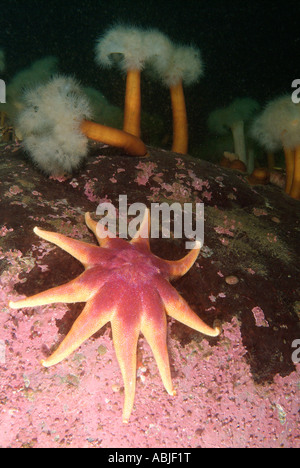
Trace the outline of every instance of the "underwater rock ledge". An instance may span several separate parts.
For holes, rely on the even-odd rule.
[[[98,203],[109,200],[117,207],[119,194],[127,194],[129,204],[136,202],[146,203],[203,202],[205,206],[205,237],[204,246],[195,266],[186,276],[176,282],[176,288],[203,320],[211,324],[216,317],[225,323],[235,317],[240,324],[243,343],[247,350],[246,356],[255,382],[262,384],[271,381],[276,374],[287,376],[296,369],[291,358],[293,341],[299,337],[299,241],[300,219],[299,201],[293,200],[275,185],[251,186],[241,173],[216,166],[206,161],[149,147],[150,158],[138,158],[121,155],[120,151],[92,143],[89,156],[84,166],[69,178],[49,179],[35,169],[25,156],[22,150],[12,146],[0,149],[0,206],[1,220],[0,233],[1,275],[13,261],[12,252],[17,252],[29,259],[18,273],[14,289],[17,295],[30,295],[70,280],[80,273],[82,269],[78,262],[61,250],[50,248],[47,254],[40,254],[38,240],[33,232],[34,225],[91,242],[93,238],[84,225],[83,214],[89,210],[94,217]],[[174,239],[156,239],[151,242],[152,251],[167,259],[178,259],[185,253],[184,240]],[[172,336],[184,345],[193,340],[202,340],[202,336],[178,323],[172,325]],[[67,317],[60,324],[65,334],[76,317]],[[78,311],[78,305],[68,305],[74,311]]]

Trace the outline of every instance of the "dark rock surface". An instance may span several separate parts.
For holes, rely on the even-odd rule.
[[[192,203],[205,202],[205,239],[202,251],[194,267],[174,285],[197,313],[210,325],[217,318],[226,323],[235,315],[241,324],[243,343],[247,349],[247,357],[255,381],[262,384],[268,382],[278,373],[282,376],[288,375],[295,369],[291,357],[293,340],[299,338],[300,284],[299,277],[300,202],[290,198],[279,188],[271,185],[251,187],[242,173],[225,169],[201,160],[156,149],[149,148],[149,158],[135,158],[122,155],[120,151],[98,145],[91,145],[90,154],[84,166],[69,178],[49,179],[32,166],[19,147],[0,148],[0,249],[1,255],[0,276],[11,260],[7,253],[15,249],[27,255],[31,252],[34,260],[39,253],[31,247],[38,240],[32,230],[35,225],[90,242],[96,242],[84,223],[84,213],[89,210],[94,218],[97,206],[101,201],[110,201],[117,207],[119,194],[127,194],[129,204],[141,202],[146,204],[168,202]],[[27,274],[26,265],[14,290],[21,295],[30,295],[68,281],[82,272],[82,267],[74,258],[56,247],[45,258],[48,268],[44,272],[36,265]],[[151,240],[152,251],[163,258],[178,259],[186,253],[185,239],[159,239]],[[196,332],[176,322],[171,331],[181,343],[185,344],[195,337]],[[82,308],[81,304],[70,305],[72,318],[66,316],[58,324],[62,333],[66,332]]]

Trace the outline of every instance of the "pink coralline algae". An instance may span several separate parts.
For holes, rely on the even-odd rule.
[[[62,183],[67,181],[68,179],[68,177],[63,175],[62,176],[56,175],[52,175],[48,178],[51,180],[52,180]]]
[[[269,327],[269,324],[265,318],[265,316],[263,310],[259,307],[257,306],[252,309],[252,312],[255,319],[255,323],[257,327]]]
[[[138,165],[137,164],[136,169],[140,169],[138,175],[135,180],[138,184],[139,185],[146,185],[151,177],[155,174],[154,170],[157,168],[157,164],[152,162],[144,162],[140,161]]]
[[[195,190],[202,191],[203,189],[204,188],[209,189],[210,187],[209,183],[206,179],[205,181],[197,177],[193,171],[192,170],[188,170],[188,174],[192,180],[192,185]]]
[[[234,237],[234,233],[229,229],[231,228],[226,228],[219,226],[215,227],[214,226],[214,230],[219,234],[226,235],[230,237]]]
[[[4,193],[4,196],[10,198],[23,192],[23,188],[22,190],[19,186],[16,185],[12,185],[8,191]]]
[[[95,193],[94,191],[94,187],[95,183],[93,180],[90,180],[86,182],[84,188],[84,193],[88,199],[89,200],[93,202],[98,202],[99,198]]]
[[[186,186],[186,185],[179,182],[174,182],[173,184],[169,184],[163,183],[161,186],[162,188],[165,192],[164,196],[165,198],[182,202],[187,202],[190,200],[191,196],[191,189]]]
[[[155,447],[193,448],[198,447],[298,447],[300,442],[300,431],[297,423],[298,403],[297,396],[300,373],[300,365],[296,365],[296,371],[285,377],[275,376],[273,383],[261,386],[254,383],[247,358],[247,351],[242,342],[239,321],[235,318],[223,325],[223,332],[216,343],[211,343],[205,338],[197,337],[184,347],[172,336],[173,320],[169,324],[168,348],[171,358],[177,397],[170,397],[162,387],[160,377],[150,348],[144,338],[140,338],[139,349],[141,366],[138,371],[136,406],[133,419],[127,427],[120,425],[118,415],[122,405],[122,378],[114,353],[109,329],[91,346],[89,342],[84,343],[73,356],[52,368],[43,369],[40,364],[41,351],[45,343],[50,347],[57,332],[57,323],[69,309],[65,304],[37,307],[34,312],[26,315],[21,311],[14,311],[13,316],[7,306],[7,298],[11,298],[15,283],[19,281],[17,274],[21,269],[20,262],[28,261],[21,255],[17,255],[5,278],[0,277],[1,286],[6,292],[0,297],[1,315],[0,313],[1,378],[0,399],[2,403],[0,423],[0,447],[33,447],[37,448],[64,447],[124,447],[128,448]],[[62,339],[57,334],[57,342]]]
[[[13,231],[12,227],[11,229],[6,228],[8,227],[4,225],[4,227],[3,225],[0,229],[0,237],[5,237],[9,232],[13,232]]]
[[[175,172],[173,179],[170,183],[167,172],[154,172],[158,167],[156,163],[140,161],[138,165],[134,167],[139,170],[138,174],[134,181],[139,185],[142,186],[156,182],[159,186],[150,186],[150,190],[152,194],[147,196],[148,200],[152,202],[156,202],[162,199],[181,202],[181,203],[190,202],[195,194],[195,201],[200,202],[204,200],[209,201],[211,200],[212,194],[209,190],[210,186],[208,180],[202,180],[191,170],[183,171],[186,169],[184,161],[180,158],[176,158],[177,163],[176,167],[184,172]]]
[[[198,178],[192,170],[188,170],[188,173],[192,181],[192,186],[194,190],[201,192],[201,200],[199,201],[207,200],[205,201],[210,201],[212,196],[212,192],[208,191],[210,187],[209,181]]]
[[[51,180],[49,184],[15,153],[16,160],[9,154],[0,182],[2,210],[8,209],[0,228],[0,365],[0,447],[23,448],[113,448],[209,448],[218,447],[277,448],[300,448],[299,405],[300,365],[293,360],[292,339],[296,338],[297,290],[295,259],[291,253],[297,249],[296,237],[291,235],[298,226],[296,201],[278,196],[278,189],[271,186],[257,187],[255,192],[233,174],[203,161],[190,160],[152,149],[150,159],[158,165],[148,172],[136,168],[138,160],[118,157],[114,167],[112,157],[103,156],[87,161],[87,170],[62,184]],[[139,338],[136,400],[130,423],[124,428],[119,419],[124,396],[122,377],[113,348],[110,326],[95,335],[68,358],[56,366],[44,369],[39,360],[47,357],[63,339],[82,307],[78,304],[56,304],[12,311],[7,303],[29,294],[34,283],[37,292],[70,279],[73,272],[68,272],[58,249],[47,255],[50,244],[42,244],[31,235],[34,225],[41,225],[87,241],[91,239],[87,231],[78,227],[85,209],[95,211],[97,202],[108,195],[116,203],[115,193],[128,193],[128,201],[164,201],[165,195],[175,202],[178,191],[166,191],[162,184],[171,189],[174,182],[189,189],[193,202],[203,198],[204,191],[211,195],[211,201],[206,200],[206,221],[211,229],[194,270],[178,286],[199,312],[209,320],[217,315],[222,320],[223,332],[217,339],[207,339],[187,329],[185,334],[175,321],[168,319],[167,345],[171,363],[172,380],[178,395],[171,397],[165,391],[151,350],[143,336]],[[249,246],[252,256],[241,256],[239,248],[228,251],[220,242],[232,244],[233,236],[246,231],[246,217],[237,217],[244,212],[257,228],[257,236],[244,235],[243,246]],[[235,275],[240,281],[235,285],[226,284],[227,275]],[[288,245],[287,256],[282,257],[282,241]],[[75,233],[67,223],[71,220],[79,229]],[[61,267],[59,274],[53,273],[54,262]],[[149,177],[146,185],[138,186],[138,181],[146,182],[141,173]],[[214,231],[215,225],[229,231],[221,233]],[[33,192],[43,193],[43,206],[38,197]],[[108,180],[112,177],[118,178],[118,186]],[[280,270],[280,275],[264,274]],[[235,229],[231,227],[236,213]],[[18,219],[23,224],[17,231]],[[244,222],[241,229],[237,220]]]
[[[74,178],[68,183],[74,188],[77,188],[79,184],[78,180]]]
[[[278,241],[277,236],[271,233],[267,233],[267,240],[271,243],[276,243]]]

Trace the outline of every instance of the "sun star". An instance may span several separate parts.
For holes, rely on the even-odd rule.
[[[166,339],[167,335],[167,323],[166,314],[186,325],[204,334],[217,337],[222,329],[218,326],[212,328],[203,322],[191,309],[186,302],[171,285],[169,281],[180,277],[186,273],[194,263],[200,251],[200,243],[196,242],[195,247],[183,259],[175,261],[164,260],[151,253],[149,243],[149,235],[150,217],[147,208],[139,230],[130,242],[118,237],[103,237],[105,228],[90,217],[88,212],[85,216],[86,224],[94,233],[101,247],[67,237],[61,234],[42,230],[36,227],[33,231],[40,237],[55,244],[80,261],[85,268],[84,272],[72,281],[18,301],[9,303],[10,307],[15,309],[38,306],[59,302],[64,303],[86,302],[84,309],[73,325],[71,329],[54,353],[41,363],[46,367],[59,363],[108,322],[111,322],[113,341],[117,358],[124,382],[125,397],[123,411],[123,422],[128,423],[134,402],[136,379],[137,343],[140,332],[144,335],[151,348],[159,369],[162,380],[169,395],[176,395],[172,384]]]

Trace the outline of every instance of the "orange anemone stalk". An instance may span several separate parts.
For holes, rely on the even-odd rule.
[[[285,193],[290,194],[291,189],[293,181],[294,173],[294,153],[293,149],[288,148],[284,148],[285,159],[286,173],[286,178]]]
[[[165,86],[169,87],[172,108],[173,126],[173,138],[172,151],[183,154],[188,153],[188,125],[186,107],[183,85],[190,85],[196,82],[203,72],[203,64],[201,59],[199,50],[191,46],[176,46],[171,44],[165,51],[164,55],[152,58],[152,67]]]
[[[115,25],[107,30],[97,41],[96,46],[96,62],[100,65],[106,67],[110,67],[114,64],[118,66],[122,71],[126,73],[126,86],[124,110],[124,115],[123,130],[137,137],[140,137],[141,103],[141,92],[140,88],[141,78],[141,72],[144,66],[145,61],[151,52],[151,42],[149,45],[145,38],[146,34],[144,30],[133,26],[119,25]]]
[[[140,70],[136,69],[127,71],[125,96],[124,115],[123,130],[126,132],[136,136],[136,137],[140,137],[141,105],[141,89],[140,91],[141,74]]]
[[[290,147],[285,143],[284,138],[288,132],[285,130],[281,135],[281,139],[285,156],[286,176],[285,192],[293,198],[296,199],[300,199],[300,146]],[[294,122],[298,123],[297,121]]]
[[[185,154],[188,152],[188,125],[186,109],[183,87],[181,79],[179,83],[173,86],[170,86],[170,92],[172,108],[173,120],[173,140],[172,151],[175,152]]]
[[[291,188],[289,194],[292,198],[299,200],[300,200],[300,146],[298,146],[294,151],[294,159],[293,172],[293,176]]]
[[[80,129],[83,134],[92,140],[99,141],[106,144],[122,148],[131,156],[147,156],[147,150],[145,144],[137,137],[124,131],[110,127],[106,126],[87,120],[83,120],[80,125]]]

